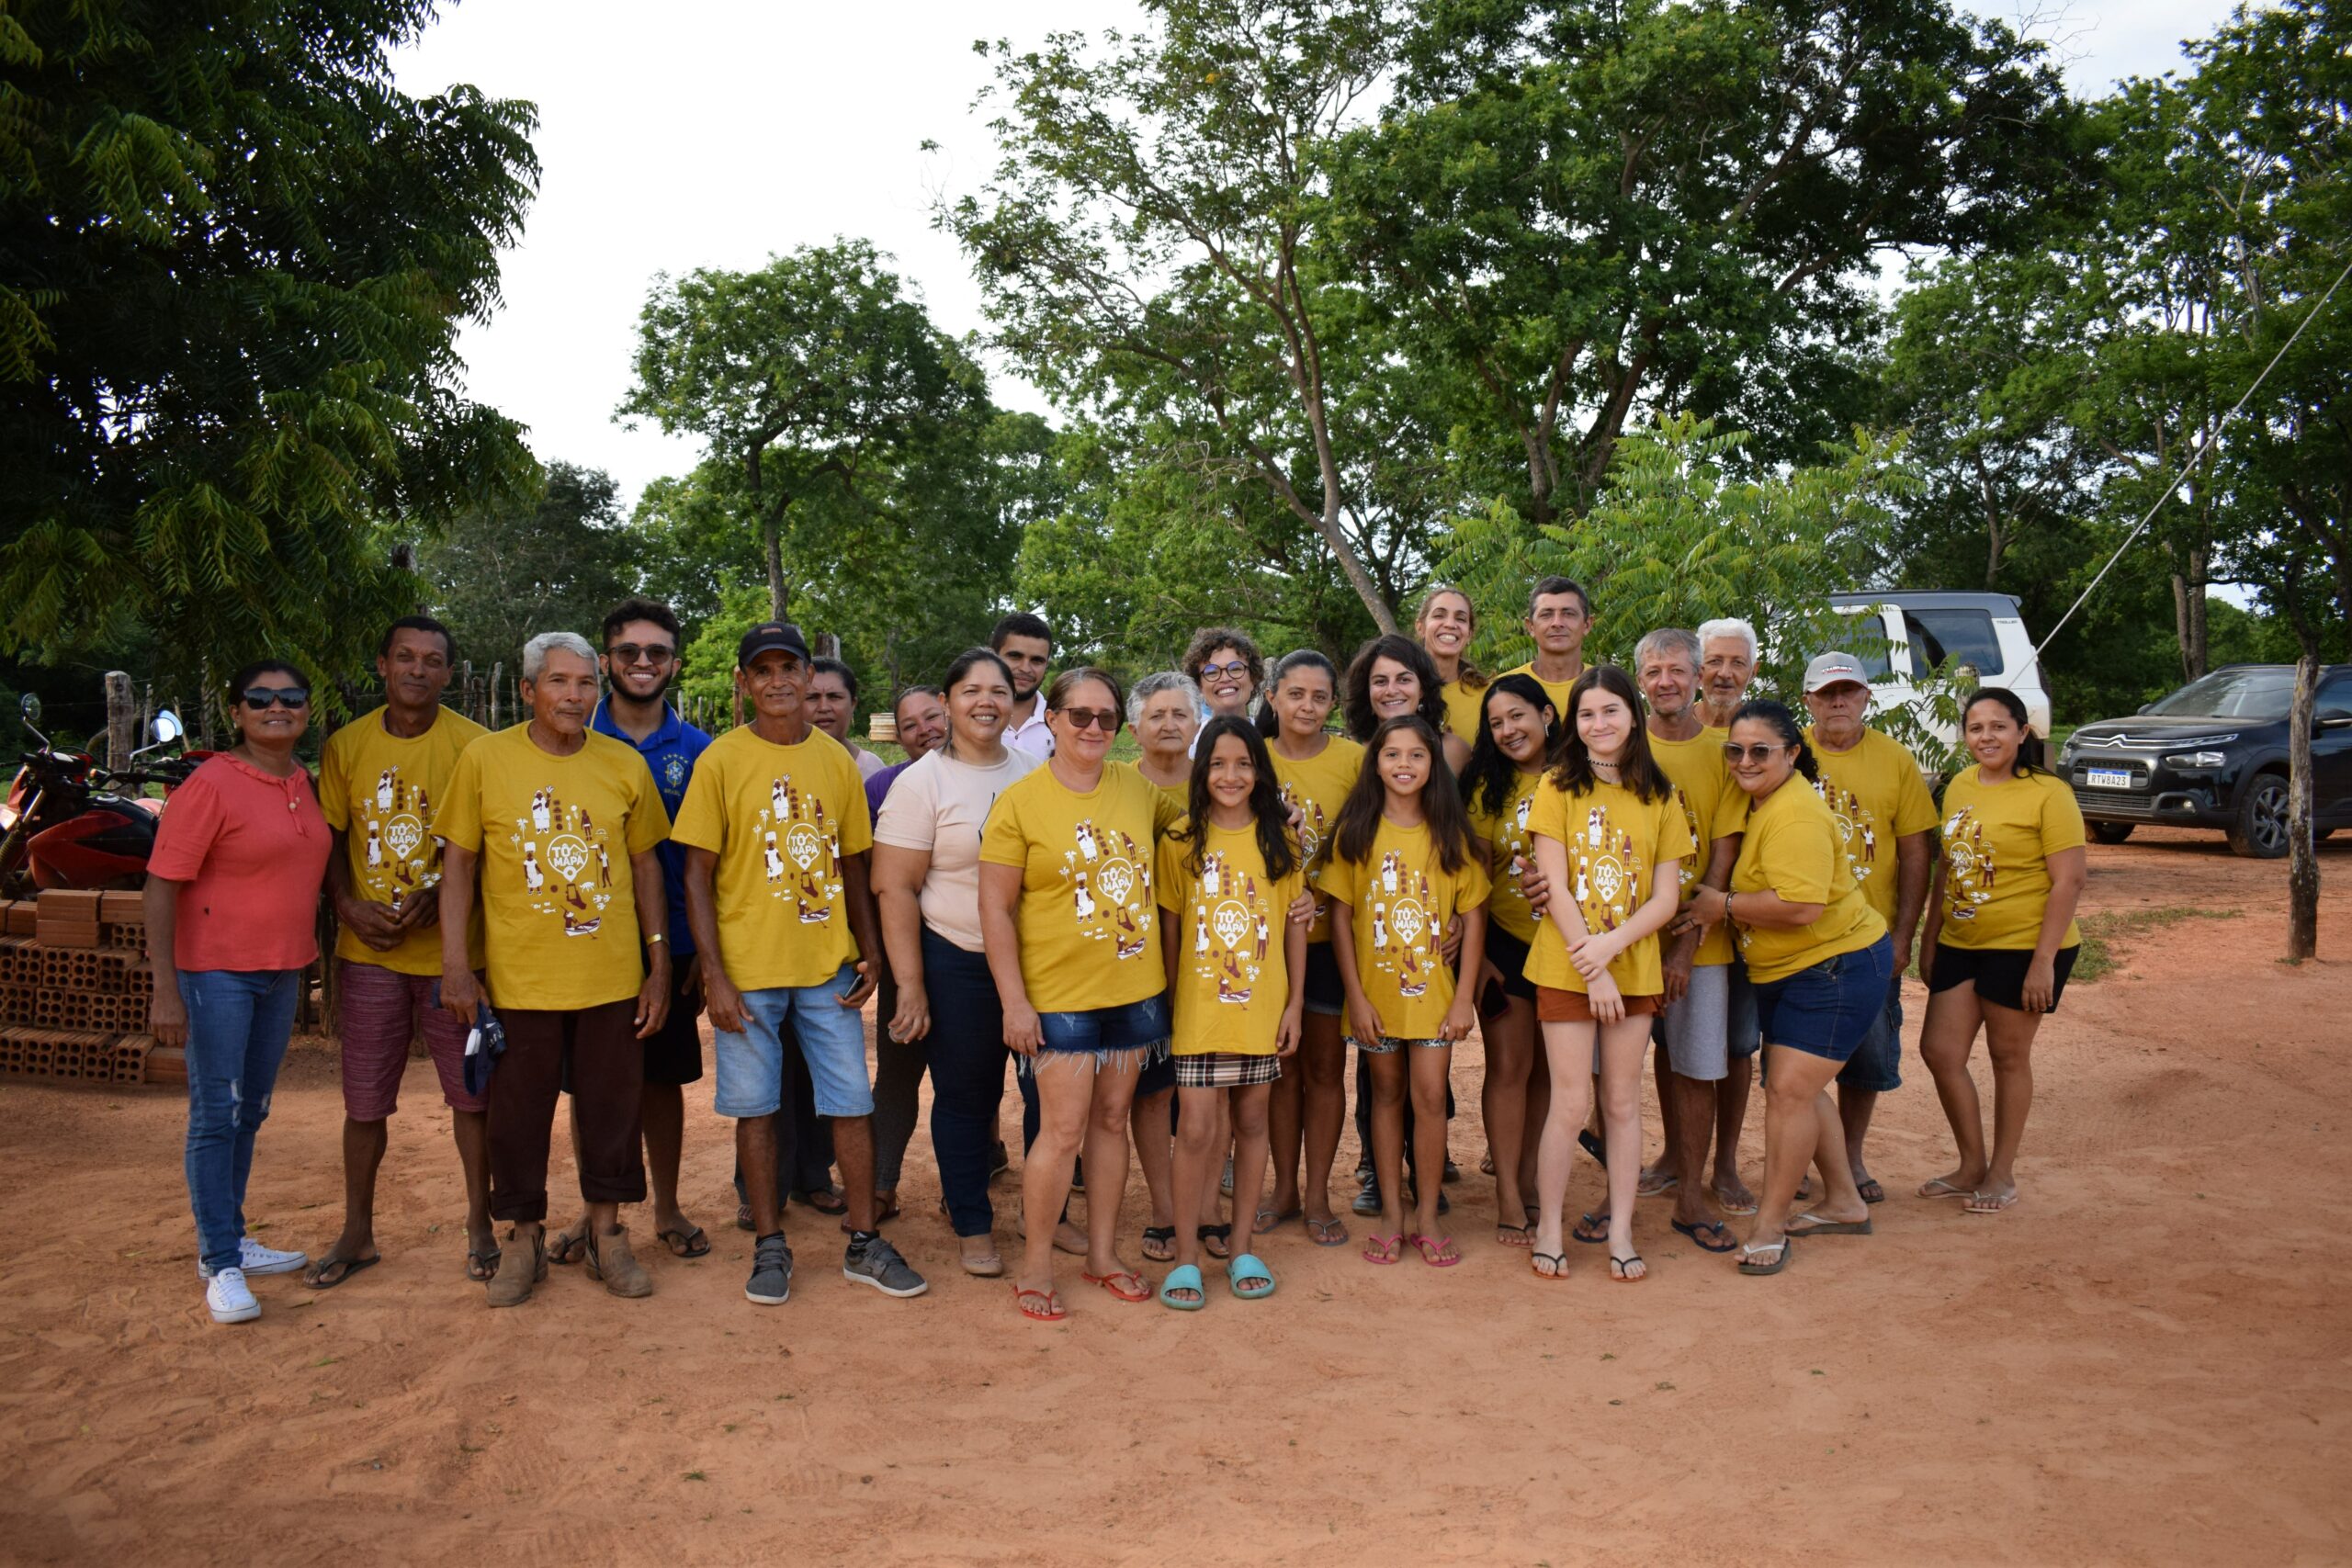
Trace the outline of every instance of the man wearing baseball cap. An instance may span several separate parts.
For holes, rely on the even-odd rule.
[[[1814,657],[1804,672],[1804,699],[1814,722],[1806,734],[1820,770],[1815,788],[1830,807],[1843,834],[1849,864],[1866,899],[1883,919],[1894,938],[1895,961],[1883,1012],[1836,1080],[1851,1173],[1867,1202],[1883,1201],[1884,1190],[1867,1172],[1862,1147],[1879,1094],[1900,1086],[1902,986],[1928,893],[1931,858],[1929,838],[1938,815],[1915,757],[1904,744],[1863,723],[1871,698],[1868,672],[1860,659],[1834,650]]]
[[[797,1036],[812,1077],[816,1112],[831,1119],[849,1211],[844,1277],[899,1298],[921,1294],[928,1286],[878,1232],[875,1201],[871,1091],[861,1010],[876,985],[881,949],[868,878],[872,823],[859,773],[844,746],[812,725],[805,703],[812,659],[797,626],[772,621],[752,627],[740,641],[735,686],[753,710],[752,721],[718,739],[701,757],[672,834],[685,849],[688,916],[702,958],[702,985],[714,1032],[717,1112],[737,1120],[737,1150],[757,1238],[746,1297],[756,1304],[781,1304],[788,1296],[793,1263],[777,1203],[775,1119],[782,1100],[787,1041]]]

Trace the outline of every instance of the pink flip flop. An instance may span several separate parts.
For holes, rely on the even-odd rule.
[[[1365,1261],[1379,1265],[1394,1265],[1400,1260],[1401,1249],[1406,1238],[1400,1233],[1384,1238],[1375,1234],[1368,1238],[1369,1244],[1361,1254]]]
[[[1418,1235],[1410,1235],[1405,1240],[1419,1251],[1425,1263],[1432,1267],[1447,1269],[1462,1262],[1461,1253],[1451,1236],[1432,1238]],[[1449,1249],[1453,1249],[1453,1257],[1439,1256]]]

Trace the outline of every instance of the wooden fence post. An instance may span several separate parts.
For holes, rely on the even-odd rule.
[[[129,767],[130,754],[137,743],[134,738],[138,718],[138,711],[131,679],[125,671],[109,671],[104,677],[107,737],[106,766],[110,772]]]

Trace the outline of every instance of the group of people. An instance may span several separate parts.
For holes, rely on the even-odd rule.
[[[655,1241],[679,1258],[712,1249],[678,1194],[685,1085],[702,1078],[707,1013],[717,1112],[732,1120],[751,1303],[782,1304],[795,1273],[786,1204],[839,1219],[846,1279],[902,1298],[928,1285],[887,1235],[926,1073],[941,1198],[966,1273],[1011,1280],[1022,1315],[1062,1319],[1056,1252],[1117,1300],[1201,1310],[1213,1261],[1238,1300],[1275,1293],[1261,1238],[1286,1224],[1380,1266],[1462,1261],[1445,1224],[1453,1048],[1477,1031],[1497,1243],[1526,1249],[1540,1279],[1568,1277],[1567,1240],[1605,1247],[1610,1279],[1639,1281],[1635,1201],[1669,1195],[1673,1232],[1759,1276],[1784,1269],[1797,1237],[1868,1234],[1884,1190],[1865,1160],[1875,1100],[1900,1085],[1901,977],[1913,957],[1930,994],[1921,1049],[1953,1130],[1959,1162],[1917,1190],[1986,1215],[2014,1205],[2036,1026],[2057,1005],[2075,955],[2085,832],[2070,790],[2030,764],[2026,710],[2006,690],[1979,690],[1962,716],[1968,765],[1936,804],[1910,751],[1870,725],[1867,669],[1838,650],[1810,660],[1800,716],[1749,691],[1758,642],[1740,619],[1647,630],[1624,668],[1583,658],[1594,606],[1578,583],[1546,577],[1528,598],[1529,662],[1489,677],[1466,656],[1479,628],[1466,594],[1431,587],[1408,635],[1375,637],[1341,667],[1312,649],[1273,662],[1238,628],[1201,631],[1174,669],[1136,680],[1054,664],[1049,624],[1021,613],[892,705],[907,761],[891,767],[850,739],[855,678],[779,621],[743,635],[733,676],[744,721],[713,739],[674,711],[680,626],[665,605],[631,598],[605,617],[601,642],[548,631],[523,649],[524,722],[492,734],[441,705],[457,649],[430,616],[394,622],[378,657],[386,701],[329,736],[315,784],[295,755],[311,710],[300,671],[262,660],[231,682],[237,744],[198,768],[164,813],[146,892],[158,1039],[187,1043],[187,1173],[211,1314],[227,1323],[259,1314],[249,1275],[294,1271],[327,1290],[376,1265],[374,1192],[412,1038],[422,1035],[449,1110],[469,1201],[465,1269],[493,1307],[526,1303],[552,1265],[580,1264],[618,1296],[653,1291],[618,1207],[649,1201]],[[345,1107],[343,1231],[315,1262],[245,1234],[243,1190],[307,966],[322,886],[341,926],[334,964]],[[991,1192],[1009,1066],[1022,1098],[1020,1251],[1000,1256]],[[1353,1045],[1357,1063],[1361,1244],[1330,1200]],[[547,1173],[558,1097],[567,1093],[582,1210],[550,1233]],[[1741,1179],[1738,1145],[1759,1056],[1766,1096],[1761,1192]],[[1566,1194],[1579,1145],[1606,1168],[1606,1197],[1571,1224]],[[1136,1269],[1119,1224],[1131,1162],[1150,1196]],[[1967,1062],[1981,1032],[1996,1073],[1990,1145]],[[1656,1070],[1664,1150],[1644,1166],[1643,1062]],[[1139,760],[1111,754],[1132,726]]]

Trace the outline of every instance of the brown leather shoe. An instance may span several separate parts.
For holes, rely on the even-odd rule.
[[[513,1266],[502,1267],[486,1284],[486,1303],[492,1308],[520,1305],[531,1299],[536,1282],[546,1280],[548,1266],[543,1229],[533,1237],[534,1252],[527,1262],[518,1258]],[[508,1239],[511,1247],[516,1241],[511,1231]]]
[[[648,1297],[655,1291],[652,1277],[634,1258],[626,1227],[616,1227],[612,1232],[599,1235],[592,1233],[588,1240],[588,1272],[604,1281],[608,1292],[617,1296],[631,1298]]]

